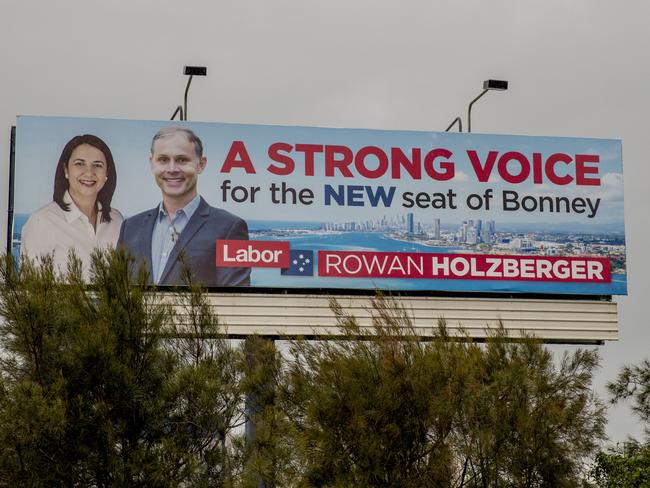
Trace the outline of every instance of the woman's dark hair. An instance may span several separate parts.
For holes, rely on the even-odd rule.
[[[99,192],[97,196],[97,202],[101,203],[101,221],[106,222],[110,222],[111,203],[117,182],[117,176],[114,162],[112,154],[105,142],[98,137],[90,134],[86,134],[73,137],[64,147],[58,162],[55,174],[54,184],[53,199],[64,211],[70,211],[70,206],[64,200],[64,195],[70,186],[68,180],[65,176],[66,172],[66,167],[69,162],[73,151],[79,146],[83,144],[87,144],[96,148],[102,152],[106,160],[107,168],[107,179],[105,184]],[[96,211],[98,207],[96,202]]]

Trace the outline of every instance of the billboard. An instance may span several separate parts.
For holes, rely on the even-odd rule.
[[[149,265],[154,282],[165,285],[180,284],[180,257],[189,265],[197,280],[207,286],[294,289],[376,289],[412,291],[488,292],[605,295],[626,294],[626,273],[621,140],[278,126],[211,123],[44,117],[19,117],[17,125],[14,182],[13,252],[32,256],[49,251],[63,257],[71,247],[80,255],[94,246],[124,246]]]

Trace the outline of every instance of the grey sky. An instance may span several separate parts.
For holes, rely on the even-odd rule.
[[[150,0],[133,1],[63,0],[56,2],[25,0],[0,0],[0,188],[7,188],[8,174],[9,129],[17,114],[152,119],[167,119],[181,101],[186,79],[180,74],[183,64],[208,65],[208,78],[194,80],[190,95],[189,116],[190,120],[389,129],[442,130],[458,115],[465,117],[467,103],[478,94],[485,78],[509,79],[510,90],[487,95],[475,105],[472,125],[475,132],[623,139],[629,297],[620,298],[620,341],[602,346],[603,367],[598,376],[598,388],[613,377],[623,362],[635,362],[650,354],[650,333],[647,313],[650,236],[647,214],[650,209],[650,167],[647,154],[647,122],[650,111],[650,65],[648,61],[650,1],[577,0],[369,1],[256,0],[225,2]],[[640,432],[626,408],[617,408],[610,413],[609,433],[615,441]],[[6,242],[6,199],[0,198],[0,238]]]

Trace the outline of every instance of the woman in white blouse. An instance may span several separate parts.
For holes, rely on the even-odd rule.
[[[110,149],[100,138],[87,134],[74,137],[64,147],[56,169],[54,182],[53,201],[32,214],[22,229],[21,242],[21,255],[34,259],[49,254],[53,255],[53,262],[58,271],[66,271],[69,254],[72,250],[83,264],[84,277],[88,280],[92,252],[96,248],[115,248],[123,218],[119,212],[110,206],[116,186],[117,176],[114,161]]]

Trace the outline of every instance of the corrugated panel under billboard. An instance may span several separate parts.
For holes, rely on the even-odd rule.
[[[618,339],[618,318],[616,302],[601,300],[571,300],[478,298],[402,297],[398,300],[407,311],[417,332],[425,337],[435,334],[439,317],[444,319],[451,334],[458,335],[466,333],[472,338],[481,340],[487,336],[490,328],[498,327],[499,320],[514,338],[523,330],[545,341],[568,343],[593,343]],[[212,293],[208,295],[209,302],[231,336],[254,334],[282,337],[311,336],[336,336],[341,334],[327,297],[302,294],[298,295]],[[371,327],[370,297],[351,296],[347,295],[335,297],[346,312],[358,318],[360,327]]]

